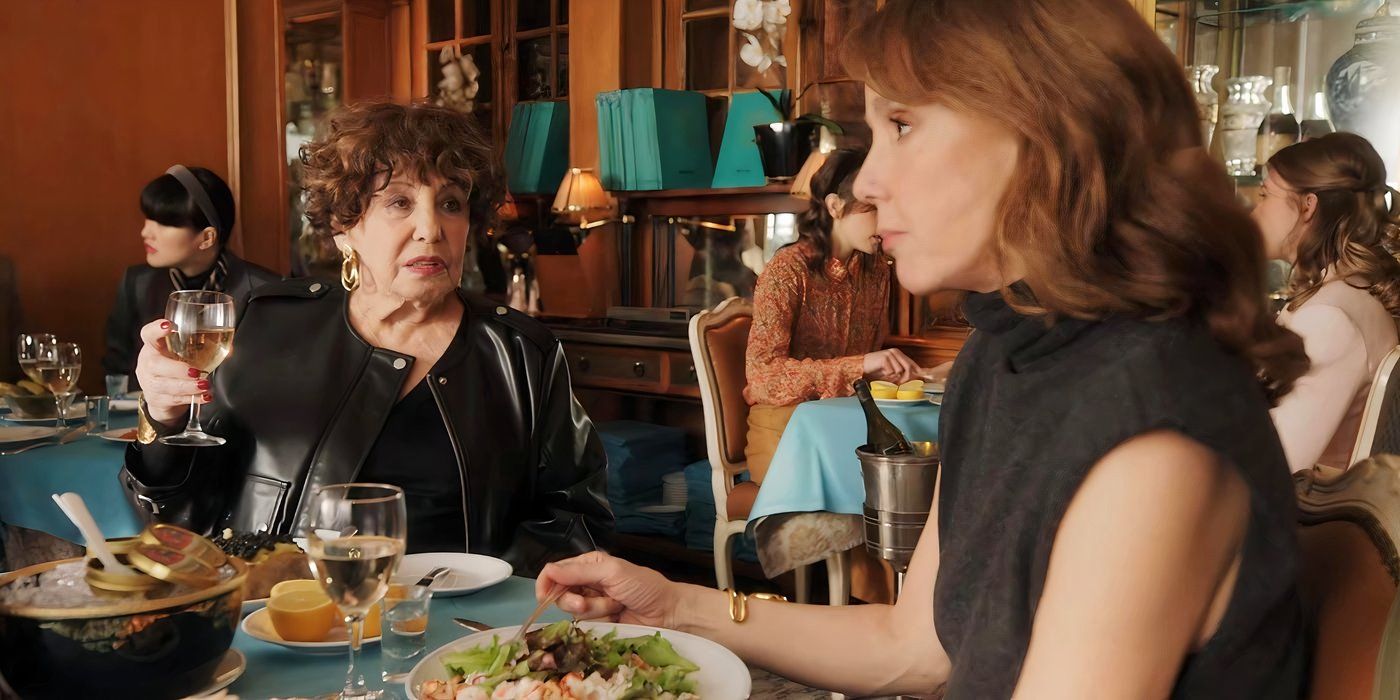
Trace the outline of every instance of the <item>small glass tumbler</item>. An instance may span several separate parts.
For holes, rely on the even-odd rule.
[[[125,397],[128,392],[129,375],[110,375],[105,375],[105,384],[107,395],[113,399],[120,399]]]
[[[109,430],[110,426],[110,396],[93,396],[86,399],[86,419],[90,434],[95,434]]]
[[[387,682],[403,680],[426,650],[431,592],[427,586],[396,584],[392,586],[381,602],[381,657],[383,664],[382,679]]]

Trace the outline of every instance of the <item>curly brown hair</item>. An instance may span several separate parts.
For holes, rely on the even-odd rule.
[[[1020,160],[1000,206],[995,241],[998,264],[1005,270],[1018,262],[1033,296],[1003,288],[1005,299],[1023,313],[1057,314],[1088,319],[1117,315],[1149,319],[1184,317],[1200,319],[1223,346],[1252,363],[1271,398],[1285,394],[1309,366],[1300,338],[1277,325],[1266,307],[1266,270],[1261,237],[1244,208],[1234,201],[1229,180],[1203,149],[1195,103],[1181,67],[1128,2],[1102,0],[890,0],[847,38],[843,56],[850,73],[887,98],[914,105],[937,103],[998,122],[1020,137]]]
[[[1351,133],[1333,133],[1281,149],[1268,162],[1269,171],[1286,181],[1290,197],[1295,201],[1310,194],[1317,197],[1316,215],[1298,241],[1296,258],[1287,293],[1290,298],[1287,308],[1296,309],[1317,292],[1330,269],[1338,278],[1368,290],[1393,315],[1400,315],[1400,263],[1393,255],[1400,231],[1400,199],[1392,194],[1388,205],[1385,162],[1365,138]]]
[[[395,172],[406,172],[422,182],[435,175],[459,186],[467,193],[469,218],[473,227],[490,225],[503,195],[500,172],[493,148],[472,116],[449,108],[423,103],[404,105],[386,101],[366,101],[339,108],[328,116],[323,136],[300,148],[300,157],[304,167],[305,211],[314,232],[327,236],[354,227],[363,216],[373,195],[392,181]]]

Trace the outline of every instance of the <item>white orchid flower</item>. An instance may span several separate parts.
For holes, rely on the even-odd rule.
[[[788,0],[771,0],[762,4],[763,20],[765,24],[774,25],[785,24],[789,15],[791,14],[791,7]]]
[[[741,48],[739,54],[741,60],[748,65],[754,67],[759,73],[767,71],[773,62],[763,49],[757,38],[753,34],[745,33],[746,43]]]
[[[733,26],[742,31],[751,31],[759,29],[763,23],[765,15],[764,3],[759,0],[736,0],[733,12]]]

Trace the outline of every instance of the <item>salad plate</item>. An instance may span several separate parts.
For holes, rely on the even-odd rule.
[[[630,624],[567,621],[534,627],[523,642],[512,642],[519,626],[503,627],[463,637],[426,655],[413,669],[403,684],[410,700],[453,700],[452,685],[455,681],[458,690],[471,682],[482,686],[483,697],[495,697],[489,693],[532,692],[542,684],[565,683],[575,686],[574,696],[608,698],[638,692],[638,685],[649,684],[645,692],[626,697],[671,697],[681,700],[700,698],[707,700],[743,700],[751,693],[751,674],[743,662],[728,649],[710,640],[682,632]],[[645,663],[637,665],[634,655]],[[509,682],[518,685],[501,688]],[[573,678],[564,678],[572,670]]]

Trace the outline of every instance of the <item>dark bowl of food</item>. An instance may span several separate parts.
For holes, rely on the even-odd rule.
[[[132,593],[113,593],[88,586],[85,561],[80,558],[45,563],[0,575],[0,650],[0,676],[22,698],[62,698],[85,697],[162,699],[187,697],[207,689],[231,644],[238,624],[247,564],[231,558],[219,570],[217,584],[198,588],[163,582],[146,590]]]

